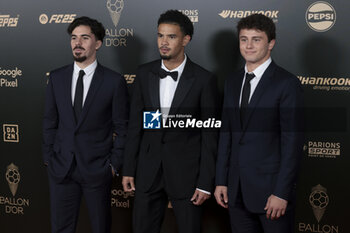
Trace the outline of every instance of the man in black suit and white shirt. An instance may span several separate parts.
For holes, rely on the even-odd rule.
[[[169,199],[173,207],[178,227],[180,233],[195,233],[200,232],[201,206],[205,200],[209,198],[213,190],[215,170],[215,158],[217,146],[217,132],[212,129],[196,129],[192,128],[170,129],[142,129],[143,111],[161,111],[164,122],[175,121],[172,116],[186,115],[199,120],[205,120],[217,117],[218,98],[216,80],[212,74],[190,60],[183,51],[192,38],[193,25],[189,18],[177,10],[169,10],[160,16],[158,23],[158,45],[161,59],[143,65],[139,67],[132,100],[126,149],[123,170],[123,186],[125,191],[132,191],[136,189],[134,208],[134,233],[159,233],[166,208]]]
[[[96,54],[103,42],[105,31],[103,25],[96,20],[86,17],[79,17],[70,24],[67,31],[71,37],[71,47],[75,62],[50,72],[50,76],[46,94],[45,110],[43,124],[43,152],[44,162],[47,166],[49,176],[51,207],[51,219],[52,233],[71,233],[75,232],[82,197],[84,195],[89,212],[93,233],[110,233],[111,217],[110,198],[112,174],[121,168],[123,160],[123,152],[126,136],[128,113],[128,94],[125,79],[119,74],[99,64],[96,59]],[[116,134],[115,140],[111,139],[113,134]]]

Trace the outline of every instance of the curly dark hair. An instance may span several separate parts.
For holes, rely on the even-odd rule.
[[[79,26],[82,25],[88,26],[91,28],[91,32],[94,34],[97,39],[103,42],[103,40],[105,36],[105,29],[103,25],[101,23],[94,19],[90,18],[86,16],[82,16],[82,17],[77,18],[71,23],[70,24],[67,29],[68,34],[71,35],[74,29]]]
[[[185,15],[181,12],[177,10],[169,10],[162,14],[161,14],[158,20],[158,26],[161,24],[165,23],[179,25],[181,30],[182,31],[184,35],[188,35],[192,38],[194,32],[194,28],[192,23],[190,19]]]
[[[237,29],[238,35],[242,29],[256,29],[265,32],[268,38],[268,41],[274,40],[276,37],[276,30],[274,22],[268,17],[264,15],[260,14],[252,14],[240,20],[237,25]]]

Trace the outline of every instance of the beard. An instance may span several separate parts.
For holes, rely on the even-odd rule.
[[[164,60],[169,60],[173,57],[170,55],[162,55],[160,54],[161,59]]]
[[[80,52],[76,53],[74,53],[75,48],[76,49],[80,49],[85,51],[85,50],[84,48],[80,46],[76,46],[73,50],[73,57],[76,62],[82,62],[86,60],[88,58],[85,56],[81,56],[81,53]]]
[[[73,57],[76,62],[80,62],[80,63],[85,61],[87,58],[86,56],[79,56],[73,55]]]

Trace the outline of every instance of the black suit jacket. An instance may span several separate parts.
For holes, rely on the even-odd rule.
[[[58,69],[51,72],[47,88],[46,95],[45,110],[43,124],[43,152],[44,162],[48,164],[48,168],[49,172],[55,180],[60,181],[67,175],[74,157],[75,157],[79,171],[87,182],[97,182],[106,175],[110,175],[111,171],[110,164],[112,164],[117,170],[122,166],[124,146],[126,137],[128,113],[128,96],[126,84],[124,78],[119,74],[98,64],[93,77],[83,108],[80,119],[76,122],[72,105],[71,88],[73,69],[73,64]],[[115,141],[112,140],[112,133],[116,134]]]
[[[169,195],[175,198],[187,198],[191,196],[196,188],[212,191],[214,183],[217,142],[217,130],[194,129],[190,128],[184,129],[143,129],[143,111],[153,111],[160,110],[159,89],[159,77],[158,72],[161,66],[161,60],[157,60],[139,67],[135,84],[131,106],[131,110],[123,171],[123,175],[136,177],[136,189],[143,191],[149,190],[161,166],[162,166],[165,185]],[[216,80],[212,74],[191,61],[188,57],[185,67],[176,89],[170,110],[169,115],[182,114],[187,114],[197,119],[217,118],[218,100],[217,85]]]
[[[226,79],[221,131],[220,135],[216,177],[216,185],[228,186],[229,204],[234,205],[238,189],[238,185],[240,181],[244,204],[251,212],[263,213],[268,197],[272,194],[294,203],[296,180],[303,147],[303,127],[304,123],[303,106],[303,91],[299,80],[293,75],[272,62],[264,73],[255,90],[250,100],[245,120],[241,126],[239,101],[244,73],[244,68]]]

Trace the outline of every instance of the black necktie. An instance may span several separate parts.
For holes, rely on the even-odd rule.
[[[177,81],[178,77],[178,73],[177,71],[169,72],[161,68],[160,67],[159,74],[160,78],[162,79],[168,76],[168,75],[172,77],[174,81]]]
[[[243,88],[241,100],[240,114],[241,116],[241,125],[243,125],[245,115],[246,111],[247,106],[248,108],[250,94],[251,90],[250,81],[255,77],[254,73],[246,73],[246,76]]]
[[[78,121],[80,116],[81,111],[82,113],[83,99],[83,88],[84,90],[83,83],[83,77],[85,74],[84,70],[80,70],[79,73],[78,79],[76,85],[75,95],[74,100],[74,109],[76,121]]]

